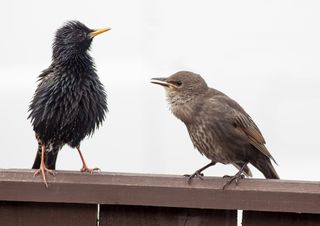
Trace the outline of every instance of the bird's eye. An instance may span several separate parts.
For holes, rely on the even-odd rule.
[[[181,86],[182,84],[183,83],[179,80],[175,82],[177,86]]]

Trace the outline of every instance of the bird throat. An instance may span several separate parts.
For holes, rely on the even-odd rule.
[[[74,65],[81,68],[78,69],[85,69],[89,67],[93,67],[93,60],[87,50],[80,51],[76,49],[67,49],[62,48],[58,49],[54,49],[52,59],[53,63],[56,65],[64,67],[69,67],[73,65]]]
[[[169,93],[167,93],[167,101],[168,101],[170,105],[170,109],[173,114],[179,119],[185,123],[190,122],[188,121],[192,120],[192,112],[193,114],[192,106],[194,101],[192,96],[173,95]]]

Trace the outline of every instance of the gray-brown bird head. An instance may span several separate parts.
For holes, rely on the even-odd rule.
[[[166,78],[152,78],[151,83],[157,84],[162,86],[166,89],[167,99],[170,104],[170,108],[173,113],[179,118],[184,121],[188,120],[188,118],[191,113],[191,106],[194,101],[203,94],[207,92],[208,87],[204,79],[199,75],[192,72],[186,71],[180,71]]]
[[[186,71],[180,71],[166,78],[153,78],[151,79],[151,83],[157,84],[163,86],[165,89],[167,93],[170,102],[170,99],[181,99],[181,101],[183,101],[204,93],[207,91],[208,87],[204,79],[199,75],[192,72]]]

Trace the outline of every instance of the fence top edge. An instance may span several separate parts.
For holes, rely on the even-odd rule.
[[[41,177],[34,177],[34,170],[16,169],[0,169],[0,201],[35,202],[64,203],[110,204],[123,205],[150,206],[211,209],[237,209],[263,211],[298,212],[299,213],[320,213],[320,181],[313,181],[270,180],[260,179],[243,179],[237,187],[233,184],[223,191],[222,188],[227,180],[220,177],[205,177],[203,181],[197,178],[189,185],[186,178],[182,176],[174,175],[143,174],[102,172],[93,175],[71,171],[58,171],[56,176],[47,175],[47,180],[49,184],[49,188],[45,187]]]
[[[123,186],[166,187],[176,188],[195,189],[221,190],[222,186],[226,180],[220,177],[213,177],[209,176],[202,180],[197,178],[189,185],[185,177],[180,175],[147,174],[108,172],[102,172],[94,174],[88,174],[75,171],[57,171],[57,175],[54,177],[48,176],[49,183],[54,184],[76,184],[81,185],[90,184],[104,186],[109,186],[114,185]],[[308,181],[286,180],[276,180],[254,179],[250,178],[241,180],[239,186],[229,186],[227,190],[230,191],[249,191],[272,192],[303,193],[309,193],[320,194],[320,181]],[[6,182],[9,183],[27,183],[42,184],[41,177],[33,177],[34,170],[26,169],[0,169],[0,183]]]

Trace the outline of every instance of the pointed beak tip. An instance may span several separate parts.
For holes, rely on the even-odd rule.
[[[168,83],[166,82],[166,78],[152,78],[150,81],[151,83],[164,86],[168,86]]]
[[[108,31],[112,29],[108,27],[105,28],[97,29],[90,33],[90,34],[92,38],[98,35]]]
[[[164,81],[158,78],[151,78],[150,81],[151,83],[155,83],[155,84],[159,82],[163,82]]]

